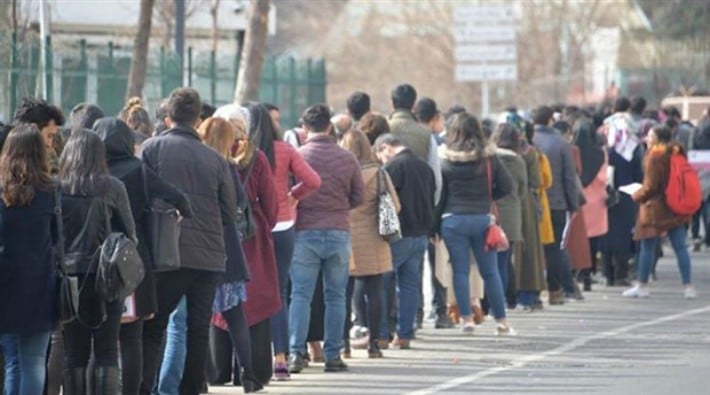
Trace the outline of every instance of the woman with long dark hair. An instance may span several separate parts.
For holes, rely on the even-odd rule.
[[[496,251],[485,248],[486,234],[489,226],[494,219],[490,211],[492,201],[489,195],[489,184],[493,201],[507,196],[512,190],[512,179],[503,165],[495,154],[495,149],[488,145],[477,119],[471,114],[463,113],[455,116],[447,133],[447,144],[439,147],[439,155],[442,160],[443,189],[438,211],[441,215],[440,233],[443,238],[449,253],[454,276],[454,289],[457,302],[463,322],[464,333],[473,333],[474,327],[473,316],[470,304],[470,288],[469,279],[471,250],[474,255],[485,284],[486,293],[493,315],[497,322],[495,333],[502,336],[516,334],[506,319],[505,296],[498,268]]]
[[[153,170],[142,164],[141,160],[134,156],[134,133],[127,124],[118,118],[106,117],[94,122],[93,131],[104,141],[110,174],[122,181],[128,193],[131,210],[136,228],[138,243],[138,252],[144,264],[145,276],[133,295],[129,296],[129,303],[133,305],[133,316],[123,318],[120,330],[120,340],[122,375],[122,391],[124,395],[138,394],[142,377],[142,337],[144,320],[152,317],[157,311],[157,296],[151,254],[149,247],[148,230],[144,215],[155,197],[178,208],[181,215],[187,218],[192,217],[192,210],[186,195],[160,178]]]
[[[298,202],[320,187],[320,177],[305,161],[292,145],[281,140],[277,129],[265,105],[255,104],[250,107],[252,124],[255,134],[251,136],[268,160],[274,176],[274,183],[279,207],[277,221],[272,231],[278,274],[281,309],[271,318],[271,332],[274,356],[274,377],[277,381],[290,379],[286,357],[288,350],[288,303],[289,267],[294,252],[296,208]]]
[[[578,147],[582,164],[582,169],[580,177],[583,188],[586,204],[581,207],[585,220],[587,236],[589,240],[592,268],[583,270],[581,274],[585,292],[591,290],[591,272],[596,270],[597,253],[601,252],[603,239],[608,230],[607,208],[606,204],[607,196],[606,188],[607,182],[607,156],[603,146],[603,142],[597,132],[591,120],[586,118],[581,118],[574,122],[573,129],[574,138],[573,143]]]
[[[29,124],[20,124],[10,131],[0,157],[0,318],[0,346],[3,350],[5,361],[5,394],[41,394],[45,383],[45,362],[50,333],[55,324],[55,272],[52,256],[52,245],[57,236],[54,210],[57,185],[51,180],[45,144],[37,127]]]
[[[72,321],[63,325],[63,333],[65,349],[65,367],[64,390],[67,394],[80,395],[88,393],[86,381],[88,361],[93,347],[95,366],[88,375],[93,377],[93,394],[116,394],[119,390],[118,343],[123,300],[107,302],[96,292],[94,285],[96,278],[96,264],[95,253],[102,244],[109,232],[122,232],[128,237],[136,241],[136,232],[126,189],[121,181],[109,175],[105,147],[99,136],[86,130],[75,130],[68,141],[60,160],[60,177],[63,196],[62,207],[65,236],[65,270],[70,275],[77,276],[80,287],[78,317]],[[111,228],[106,230],[106,214]]]

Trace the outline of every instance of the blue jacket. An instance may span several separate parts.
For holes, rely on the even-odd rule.
[[[0,198],[0,333],[31,334],[50,331],[54,325],[56,316],[56,295],[55,288],[57,280],[52,259],[52,249],[54,238],[54,193],[39,191],[29,206],[20,206],[6,207],[4,201]]]

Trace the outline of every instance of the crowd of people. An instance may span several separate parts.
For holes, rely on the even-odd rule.
[[[132,98],[118,116],[107,116],[100,107],[85,102],[73,108],[68,123],[60,109],[39,99],[23,99],[10,125],[3,127],[0,163],[0,347],[4,365],[4,394],[199,394],[209,385],[235,384],[250,394],[321,362],[326,372],[345,372],[356,348],[366,349],[368,358],[383,358],[383,349],[410,349],[427,311],[436,329],[457,328],[470,336],[489,324],[497,337],[518,335],[506,316],[513,309],[530,312],[582,299],[595,283],[626,287],[623,296],[647,298],[664,237],[668,237],[677,257],[685,298],[695,298],[686,238],[689,226],[699,250],[701,221],[709,242],[707,203],[693,216],[670,209],[664,195],[672,160],[692,149],[710,149],[710,122],[706,116],[697,127],[682,120],[676,108],[647,112],[644,98],[618,98],[611,108],[583,109],[572,106],[540,106],[527,115],[511,107],[494,120],[480,119],[459,105],[442,114],[432,98],[418,98],[413,86],[403,83],[392,90],[389,116],[372,111],[368,93],[354,92],[346,102],[347,112],[335,115],[325,103],[306,108],[296,127],[282,131],[278,108],[267,103],[232,104],[217,108],[204,104],[194,88],[176,88],[151,117],[140,98]],[[125,300],[107,300],[99,290],[98,252],[109,234],[118,232],[134,242],[145,270],[142,282]],[[179,212],[179,242],[173,251],[180,265],[158,267],[150,212],[159,205]],[[78,296],[73,316],[59,318],[58,311],[66,278],[74,278]],[[423,297],[423,281],[431,281],[431,306]],[[619,190],[634,182],[641,185],[630,195]],[[424,279],[425,258],[431,277]]]

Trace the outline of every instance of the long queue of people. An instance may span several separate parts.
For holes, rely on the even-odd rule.
[[[644,99],[618,98],[610,115],[569,107],[539,106],[528,121],[511,107],[496,122],[481,120],[458,105],[443,115],[432,98],[419,98],[413,86],[404,83],[391,90],[392,113],[387,117],[371,111],[369,94],[355,91],[346,103],[349,112],[333,116],[328,105],[315,104],[304,111],[296,128],[281,131],[278,108],[266,103],[231,104],[216,109],[204,103],[192,88],[178,88],[159,106],[153,121],[139,98],[131,99],[117,117],[106,116],[99,106],[84,103],[73,108],[68,128],[61,110],[39,99],[24,99],[15,114],[14,122],[3,130],[0,168],[0,346],[4,360],[4,394],[199,394],[210,384],[235,383],[248,393],[261,391],[272,380],[285,380],[319,362],[326,372],[346,372],[354,348],[366,349],[368,358],[382,358],[384,348],[410,349],[424,320],[423,268],[427,257],[433,294],[430,313],[436,329],[457,327],[473,335],[490,315],[497,336],[517,336],[506,315],[510,309],[532,311],[581,299],[603,272],[607,285],[630,286],[629,267],[638,273],[638,283],[622,293],[628,297],[646,297],[663,235],[669,238],[677,256],[686,298],[695,298],[685,238],[692,215],[671,210],[664,194],[673,160],[684,156],[689,142],[710,140],[710,121],[688,134],[676,111],[644,115]],[[100,285],[107,274],[97,269],[101,247],[113,232],[133,242],[143,267],[141,283],[125,298],[107,300]],[[179,233],[170,267],[158,265],[155,238],[169,238],[150,222],[157,206],[177,210]],[[57,314],[67,304],[67,278],[75,279],[73,315]],[[634,194],[621,193],[618,188],[639,183]]]

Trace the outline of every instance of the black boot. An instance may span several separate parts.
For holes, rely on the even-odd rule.
[[[629,261],[627,257],[623,254],[619,254],[614,256],[614,269],[615,285],[620,286],[630,286],[631,282],[629,279]]]
[[[591,291],[591,269],[583,269],[581,273],[581,279],[583,283],[583,289],[586,293],[587,292]]]
[[[615,282],[614,259],[612,253],[606,253],[603,255],[604,269],[604,274],[606,278],[606,286],[614,286]]]
[[[241,380],[244,392],[245,393],[252,393],[257,392],[263,389],[263,385],[259,382],[253,374],[245,372],[241,376]]]
[[[93,393],[96,395],[119,395],[119,367],[96,367],[94,371],[94,389]]]
[[[64,371],[63,394],[70,395],[86,395],[86,368],[74,368],[72,369],[65,369]]]

